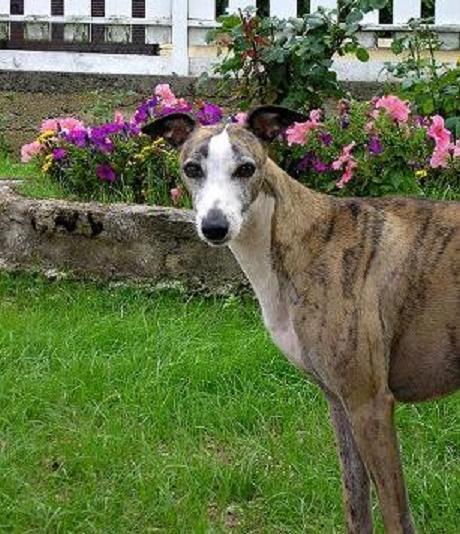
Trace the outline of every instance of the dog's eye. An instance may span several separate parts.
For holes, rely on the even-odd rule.
[[[249,178],[255,174],[256,168],[254,164],[252,163],[246,163],[239,166],[234,173],[235,178],[236,177],[243,178]]]
[[[188,163],[184,166],[183,170],[185,174],[188,178],[192,178],[196,179],[201,178],[204,176],[203,171],[200,165],[196,163]]]

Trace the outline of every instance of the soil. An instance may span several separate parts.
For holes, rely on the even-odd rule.
[[[185,78],[171,77],[167,78],[149,77],[108,76],[35,73],[13,73],[0,71],[0,138],[3,133],[14,160],[19,159],[20,148],[23,144],[33,141],[37,133],[37,129],[43,120],[50,117],[67,116],[75,116],[91,124],[100,120],[110,120],[115,108],[129,116],[141,101],[152,94],[153,87],[158,83],[170,83],[176,94],[185,97],[197,97],[197,78]],[[356,98],[365,99],[370,98],[382,89],[380,84],[348,84],[348,88]],[[215,88],[215,81],[210,80],[206,87],[206,94],[200,89],[199,96],[216,101]]]

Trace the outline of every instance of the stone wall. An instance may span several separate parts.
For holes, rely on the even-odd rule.
[[[47,273],[51,272],[68,273],[76,277],[103,280],[127,280],[169,285],[177,283],[189,290],[221,293],[238,290],[248,285],[239,267],[228,249],[208,247],[198,239],[194,228],[192,212],[184,210],[125,205],[105,205],[93,203],[76,203],[64,201],[30,199],[19,196],[9,186],[0,184],[0,268],[11,270],[29,270]]]

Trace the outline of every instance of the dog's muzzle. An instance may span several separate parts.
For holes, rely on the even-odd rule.
[[[224,213],[218,209],[211,209],[201,223],[201,231],[206,240],[213,244],[223,244],[227,239],[229,234],[230,226],[229,222]]]

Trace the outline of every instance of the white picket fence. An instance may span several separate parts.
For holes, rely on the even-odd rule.
[[[208,69],[215,59],[214,50],[206,46],[205,37],[208,30],[216,26],[216,0],[145,0],[145,17],[132,17],[133,0],[104,0],[104,17],[92,17],[92,0],[64,0],[64,16],[52,16],[51,0],[23,0],[23,15],[10,14],[12,2],[8,0],[0,0],[0,41],[8,42],[15,24],[25,28],[25,38],[37,43],[35,49],[16,49],[0,50],[0,70],[130,74],[153,75],[191,75]],[[40,50],[40,43],[48,38],[52,40],[52,25],[62,25],[64,42],[76,42],[91,38],[93,25],[104,27],[106,43],[131,41],[135,26],[142,31],[142,41],[146,44],[159,44],[162,52],[158,55],[111,53],[91,53],[79,51]],[[370,48],[375,48],[379,31],[402,32],[411,18],[420,17],[422,0],[393,0],[393,23],[389,25],[379,25],[379,11],[374,11],[366,15],[363,21],[363,41]],[[447,48],[457,51],[460,47],[460,0],[435,0],[435,26],[443,37]],[[270,14],[282,18],[297,17],[297,0],[270,0]],[[360,78],[369,80],[375,78],[380,68],[371,64],[353,73]],[[314,11],[320,6],[331,9],[337,8],[337,0],[311,0],[310,11]],[[228,11],[233,12],[256,2],[253,0],[228,0]]]

